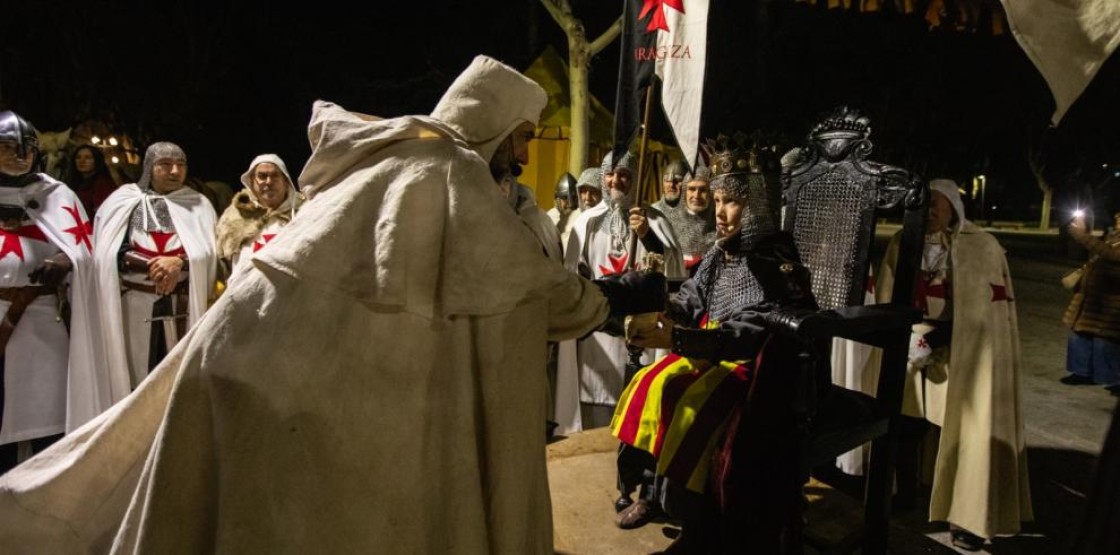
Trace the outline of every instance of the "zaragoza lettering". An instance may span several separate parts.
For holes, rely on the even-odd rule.
[[[645,48],[639,47],[634,49],[634,58],[639,61],[673,59],[691,59],[691,55],[689,46],[684,44],[674,44]]]

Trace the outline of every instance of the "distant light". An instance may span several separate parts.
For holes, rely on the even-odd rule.
[[[1101,165],[1102,169],[1104,169],[1108,168],[1108,164],[1106,163]]]
[[[117,156],[112,156],[111,158],[111,162],[114,164],[118,164],[120,161],[119,157]]]
[[[110,136],[108,140],[108,143],[112,146],[118,146],[118,142],[116,138],[111,136]]]
[[[997,207],[996,205],[992,205],[991,209],[996,211]]]
[[[1080,218],[1084,216],[1084,210],[1078,209],[1073,212],[1073,216],[1076,218]]]
[[[101,142],[101,138],[95,135],[91,137],[91,143],[95,145],[100,144]]]

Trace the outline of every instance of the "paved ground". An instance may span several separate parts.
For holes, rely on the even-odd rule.
[[[1085,498],[1110,417],[1118,401],[1101,388],[1092,386],[1069,387],[1056,382],[1064,373],[1066,330],[1059,321],[1070,295],[1058,283],[1058,278],[1077,264],[1066,257],[1056,235],[1019,231],[996,231],[998,238],[1007,249],[1017,297],[1023,364],[1023,399],[1030,474],[1036,521],[1025,525],[1023,533],[1013,538],[996,538],[985,551],[1002,554],[1045,554],[1062,552],[1082,517]],[[549,446],[549,467],[558,553],[653,553],[670,542],[663,533],[664,525],[651,525],[633,532],[616,529],[611,502],[614,498],[614,451],[617,445],[603,429],[580,433]],[[859,503],[841,491],[859,492],[858,480],[831,480],[831,485],[813,481],[806,489],[811,503],[808,518],[812,535],[836,539],[859,521]],[[892,553],[953,553],[944,524],[925,522],[928,515],[919,510],[892,519],[891,548]]]

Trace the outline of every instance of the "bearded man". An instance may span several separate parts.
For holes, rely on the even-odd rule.
[[[636,162],[629,153],[622,155],[617,164],[613,163],[613,154],[609,153],[604,159],[601,170],[603,178],[603,203],[585,213],[569,240],[569,250],[565,252],[566,265],[585,277],[593,279],[625,273],[630,268],[641,268],[646,253],[659,253],[665,261],[665,275],[670,278],[685,277],[679,246],[667,219],[658,210],[636,206],[633,183]],[[625,367],[630,356],[619,325],[595,333],[579,342],[575,360],[562,356],[560,363],[560,380],[570,373],[573,363],[578,369],[581,408],[580,425],[584,428],[608,426],[620,393],[625,385]],[[651,350],[643,355],[647,363],[654,355]]]
[[[635,273],[594,284],[541,257],[538,243],[498,192],[487,162],[505,141],[515,152],[530,135],[548,96],[536,83],[495,60],[480,56],[459,76],[430,115],[381,119],[317,101],[307,133],[314,150],[299,179],[310,200],[279,240],[262,249],[202,321],[133,396],[84,430],[0,479],[0,544],[28,546],[43,552],[124,552],[553,553],[552,526],[543,436],[546,340],[583,336],[611,315],[648,311],[665,303],[664,277]]]

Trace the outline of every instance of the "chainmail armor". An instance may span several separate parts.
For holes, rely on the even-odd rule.
[[[718,322],[724,322],[738,309],[762,302],[765,298],[764,289],[748,266],[747,257],[744,251],[729,253],[718,246],[710,249],[705,255],[696,273],[695,282],[708,313],[709,319]]]
[[[685,207],[686,201],[673,208],[662,210],[666,218],[670,223],[685,255],[700,255],[704,253],[715,243],[717,236],[714,213],[714,208],[712,203],[703,211],[695,215]]]
[[[134,233],[163,232],[171,233],[176,231],[167,206],[166,199],[156,195],[145,195],[145,199],[140,202],[133,210],[130,216],[129,225],[130,231]]]

